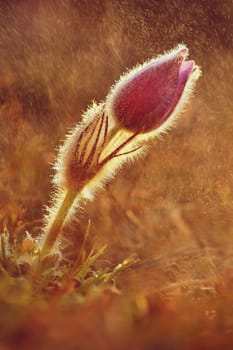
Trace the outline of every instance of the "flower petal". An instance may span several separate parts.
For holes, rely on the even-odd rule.
[[[114,87],[107,98],[106,108],[108,113],[113,117],[120,127],[127,129],[133,132],[137,132],[144,133],[149,132],[160,126],[170,115],[181,97],[187,81],[194,70],[195,65],[193,61],[184,61],[188,54],[188,49],[184,46],[180,46],[168,54],[152,60],[145,64],[138,67],[124,76]]]

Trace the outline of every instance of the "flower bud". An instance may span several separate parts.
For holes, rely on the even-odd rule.
[[[64,143],[60,148],[55,166],[56,172],[54,183],[57,189],[53,201],[53,205],[48,211],[45,224],[45,237],[41,252],[42,257],[46,256],[52,249],[65,224],[80,206],[81,200],[87,192],[89,198],[93,197],[93,193],[103,184],[113,177],[123,163],[145,153],[147,147],[145,143],[146,139],[156,135],[169,126],[179,110],[186,101],[194,81],[198,78],[200,71],[193,61],[185,61],[189,51],[184,45],[179,47],[165,55],[137,67],[127,74],[123,76],[107,96],[106,103],[95,104],[87,110],[83,117],[82,122],[75,127],[67,137]]]
[[[200,71],[193,61],[186,61],[188,54],[188,50],[184,45],[180,45],[171,52],[138,66],[123,76],[121,78],[112,89],[107,98],[106,109],[107,113],[115,119],[119,126],[132,132],[146,133],[154,130],[158,128],[172,116],[173,116],[177,106],[181,107],[187,99],[188,93],[190,90],[190,84],[194,82],[199,77]]]

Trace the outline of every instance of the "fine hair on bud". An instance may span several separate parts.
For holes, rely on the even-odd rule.
[[[156,135],[170,127],[188,101],[195,84],[201,72],[198,66],[192,60],[185,60],[188,56],[188,48],[184,45],[178,45],[176,48],[161,56],[152,59],[140,65],[138,65],[130,71],[122,75],[120,79],[112,88],[106,100],[106,110],[122,128],[133,131],[138,131],[142,134],[146,134],[152,132],[151,136]]]

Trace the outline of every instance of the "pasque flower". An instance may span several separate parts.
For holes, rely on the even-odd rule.
[[[148,138],[156,136],[170,126],[188,100],[195,82],[200,74],[200,68],[195,65],[194,61],[186,60],[188,53],[187,47],[180,44],[177,48],[164,55],[138,66],[121,77],[119,81],[112,88],[105,101],[98,105],[94,103],[83,116],[82,122],[75,127],[67,137],[64,143],[60,148],[55,166],[56,172],[54,182],[57,190],[53,200],[53,204],[46,219],[44,242],[41,251],[42,256],[47,255],[51,250],[64,224],[79,205],[79,201],[85,191],[91,193],[105,181],[113,177],[121,164],[146,150],[146,142]]]
[[[187,99],[187,95],[190,90],[190,85],[197,79],[200,74],[199,68],[195,65],[194,61],[186,60],[188,53],[187,47],[180,44],[177,48],[167,54],[151,60],[139,66],[122,76],[113,88],[107,98],[106,108],[108,112],[121,127],[133,132],[146,133],[154,130],[159,127],[170,118],[177,108],[181,106]]]

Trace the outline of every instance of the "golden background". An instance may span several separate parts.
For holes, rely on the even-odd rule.
[[[99,102],[104,100],[112,84],[129,68],[174,47],[179,43],[184,43],[189,47],[190,57],[201,67],[203,74],[197,83],[194,96],[174,129],[161,139],[154,142],[147,156],[131,165],[124,167],[114,180],[98,195],[93,203],[87,204],[78,222],[74,223],[67,234],[72,238],[74,255],[90,217],[92,224],[90,242],[97,248],[108,243],[107,253],[100,263],[103,267],[115,264],[132,254],[141,260],[135,267],[124,272],[117,281],[126,298],[131,298],[142,313],[145,300],[149,320],[151,295],[168,292],[168,299],[175,295],[176,300],[189,293],[200,299],[207,294],[203,314],[214,315],[209,333],[221,339],[225,331],[232,331],[233,321],[227,313],[227,319],[216,316],[216,301],[223,313],[229,308],[233,273],[232,267],[233,219],[233,138],[233,4],[231,0],[211,0],[189,1],[185,0],[133,1],[94,0],[68,1],[0,1],[0,220],[1,230],[6,226],[14,237],[28,230],[35,235],[39,233],[45,205],[49,203],[52,167],[57,147],[69,129],[75,125],[92,100]],[[56,323],[51,314],[46,317],[48,323],[44,326],[40,312],[36,317],[31,309],[29,320],[11,327],[12,332],[5,325],[5,349],[13,347],[18,335],[25,332],[26,337],[20,336],[20,344],[26,349],[37,348],[32,339],[39,329],[53,327],[55,335],[48,331],[48,336],[40,339],[45,349],[50,348],[63,349],[68,338],[74,349],[76,345],[76,332],[80,332],[81,348],[88,349],[96,342],[96,348],[126,349],[128,342],[136,349],[143,349],[145,333],[149,344],[163,344],[163,349],[171,349],[171,344],[179,344],[179,337],[167,344],[164,339],[176,329],[176,317],[164,315],[168,323],[170,318],[173,331],[166,328],[161,317],[156,337],[150,328],[136,326],[126,317],[125,300],[119,300],[110,310],[106,307],[105,321],[99,316],[104,312],[95,305],[81,315],[89,312],[91,338],[85,335],[89,332],[78,318],[58,316]],[[194,335],[192,339],[198,338],[191,320],[192,316],[201,324],[202,316],[195,314],[196,308],[192,305],[184,312]],[[77,330],[61,331],[65,323],[76,325]],[[119,342],[118,336],[131,340]],[[221,301],[221,290],[227,307]],[[182,318],[180,328],[184,331]],[[27,322],[34,324],[30,329]],[[173,349],[183,348],[179,345]]]

